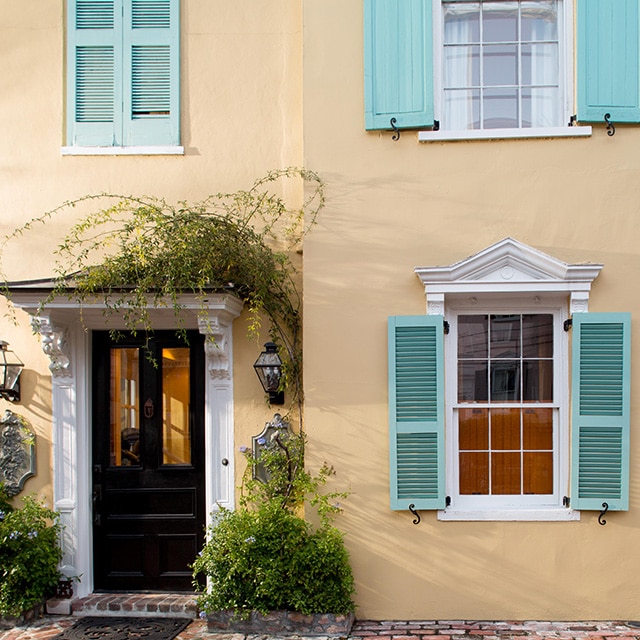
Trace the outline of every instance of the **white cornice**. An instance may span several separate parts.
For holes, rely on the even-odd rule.
[[[485,295],[509,293],[529,293],[533,294],[564,293],[571,296],[572,301],[579,298],[584,303],[593,282],[604,266],[600,264],[568,264],[511,238],[506,238],[474,255],[448,266],[416,267],[414,271],[424,285],[428,303],[441,309],[444,295]]]

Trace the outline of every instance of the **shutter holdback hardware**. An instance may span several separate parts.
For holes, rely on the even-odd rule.
[[[394,141],[398,141],[400,137],[400,131],[398,127],[396,126],[397,120],[394,116],[390,120],[390,124],[394,133],[392,137],[393,142]]]
[[[615,133],[615,128],[614,124],[610,121],[610,117],[611,117],[609,113],[605,113],[607,114],[604,114],[604,120],[607,125],[607,135],[612,137]]]
[[[412,521],[414,525],[418,525],[421,521],[421,518],[418,512],[415,508],[415,504],[411,502],[411,504],[407,506],[410,511],[415,517]]]
[[[603,502],[602,505],[603,509],[600,513],[598,517],[598,523],[603,526],[606,525],[607,521],[602,517],[608,512],[609,506],[607,502]]]

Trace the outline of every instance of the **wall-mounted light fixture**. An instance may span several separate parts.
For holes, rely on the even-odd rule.
[[[8,349],[8,343],[4,341],[0,341],[0,397],[15,402],[20,401],[20,375],[24,365],[12,350]]]
[[[269,396],[269,404],[280,405],[284,404],[284,392],[280,389],[280,385],[282,374],[282,361],[279,356],[277,350],[277,345],[271,341],[264,344],[265,350],[260,354],[253,366],[264,390]]]

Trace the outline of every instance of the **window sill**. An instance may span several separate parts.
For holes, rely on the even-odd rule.
[[[438,520],[445,521],[580,521],[580,511],[564,508],[548,508],[550,509],[538,508],[540,509],[464,510],[449,509],[438,511]]]
[[[521,129],[505,129],[449,131],[445,130],[429,131],[418,131],[418,142],[454,141],[459,140],[480,140],[513,139],[548,138],[571,137],[583,137],[592,135],[592,126],[573,126],[571,127],[537,128]]]
[[[107,147],[92,147],[70,146],[63,146],[61,149],[61,155],[89,156],[136,155],[184,155],[184,146],[144,146],[122,147],[113,146]]]

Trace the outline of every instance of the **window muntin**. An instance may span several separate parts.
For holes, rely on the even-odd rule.
[[[562,60],[560,35],[562,31],[561,24],[560,0],[520,1],[499,0],[476,2],[442,0],[442,104],[441,127],[450,130],[559,127],[563,124]]]
[[[478,511],[510,509],[555,508],[560,507],[562,482],[566,482],[566,463],[562,459],[566,438],[564,397],[566,401],[566,340],[561,329],[561,312],[551,307],[536,309],[525,306],[517,313],[499,303],[492,309],[472,311],[467,307],[458,307],[451,318],[453,330],[448,344],[449,424],[447,431],[448,449],[448,495],[452,495],[452,509]]]

